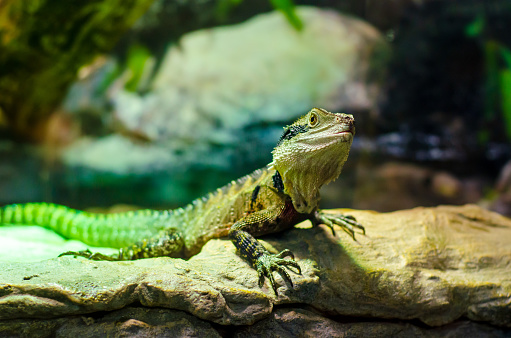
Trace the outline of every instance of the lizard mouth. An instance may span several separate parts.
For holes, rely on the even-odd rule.
[[[341,130],[338,132],[336,133],[339,134],[351,134],[353,136],[355,133],[355,127],[352,125],[348,127],[350,129]]]

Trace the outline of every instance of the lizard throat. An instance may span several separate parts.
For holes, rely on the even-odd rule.
[[[337,142],[330,144],[327,141],[326,145],[282,153],[278,152],[274,153],[274,159],[273,164],[281,176],[285,193],[291,197],[295,209],[300,213],[311,213],[317,208],[320,200],[319,189],[324,185],[336,179],[340,174],[349,153],[351,142]]]

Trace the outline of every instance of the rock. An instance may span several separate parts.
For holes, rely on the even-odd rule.
[[[154,140],[177,138],[225,143],[233,142],[231,130],[264,123],[288,121],[316,106],[336,111],[346,108],[369,108],[374,105],[365,86],[370,57],[377,51],[385,48],[383,40],[377,30],[360,20],[346,16],[334,11],[308,7],[297,7],[297,13],[305,24],[303,31],[295,31],[279,12],[259,15],[241,24],[194,32],[183,36],[178,46],[174,46],[169,49],[156,76],[150,93],[142,97],[135,94],[119,90],[113,98],[117,117],[127,128]]]
[[[63,156],[63,160],[68,163],[75,163],[84,162],[100,171],[123,175],[135,174],[143,172],[145,173],[149,165],[153,171],[158,171],[168,167],[173,163],[179,163],[178,159],[169,152],[163,147],[154,146],[143,144],[139,144],[119,135],[114,134],[109,136],[94,140],[90,138],[84,138],[70,146]]]
[[[61,253],[67,251],[78,251],[87,249],[87,246],[82,242],[74,240],[67,240],[56,233],[47,229],[37,226],[26,226],[22,227],[16,226],[1,226],[0,231],[2,242],[0,249],[0,263],[11,262],[38,262],[56,257]],[[115,253],[116,251],[111,248],[97,248],[99,251],[107,253]]]
[[[433,176],[432,183],[432,188],[435,193],[446,198],[451,198],[458,197],[461,193],[462,188],[462,184],[460,180],[459,180],[448,172],[439,172]]]
[[[214,326],[183,311],[145,308],[128,307],[123,309],[110,312],[101,317],[95,316],[72,316],[64,318],[39,320],[35,321],[25,320],[0,321],[0,331],[3,335],[16,336],[22,332],[26,336],[36,336],[40,337],[53,336],[78,336],[82,337],[113,336],[161,336],[184,337],[196,336],[219,337],[223,336],[244,337],[286,337],[309,336],[330,337],[353,336],[432,337],[499,337],[507,337],[510,330],[496,328],[464,320],[460,321],[438,328],[427,328],[403,322],[374,322],[370,321],[350,322],[339,322],[320,316],[316,312],[299,308],[287,307],[277,309],[272,314],[251,326],[231,327],[224,327]]]
[[[444,325],[464,316],[472,320],[488,322],[496,325],[509,326],[511,318],[510,308],[506,305],[510,298],[509,266],[511,262],[511,220],[473,205],[459,207],[445,206],[434,208],[418,208],[383,214],[364,212],[350,212],[366,226],[368,236],[358,236],[358,242],[343,240],[337,252],[329,251],[325,241],[318,241],[323,249],[312,256],[324,274],[325,285],[316,299],[322,310],[337,314],[376,317],[381,318],[418,319],[429,325]],[[342,294],[341,299],[336,299],[335,294]]]
[[[497,179],[496,185],[495,187],[496,195],[494,199],[489,206],[491,210],[498,212],[507,216],[511,216],[511,161],[508,161],[503,167]]]
[[[23,320],[18,320],[6,322],[0,322],[0,331],[1,335],[18,336],[22,332],[24,336],[34,336],[43,337],[52,336],[69,337],[73,336],[82,337],[116,336],[187,337],[220,337],[219,333],[208,323],[182,311],[162,309],[136,308],[129,307],[117,311],[113,311],[99,318],[95,316],[78,316],[45,320],[39,320],[35,323]]]
[[[79,209],[100,206],[109,206],[113,201],[132,204],[150,208],[170,208],[184,205],[199,196],[203,196],[237,177],[243,176],[249,173],[246,168],[229,167],[234,161],[233,149],[225,148],[220,149],[203,144],[189,149],[183,145],[175,147],[175,151],[165,145],[134,141],[121,135],[113,134],[99,139],[83,138],[67,148],[62,158],[68,164],[60,175],[55,175],[56,186],[62,188],[57,191],[53,200],[57,203],[73,206]],[[244,160],[251,162],[250,152],[246,152],[246,156],[242,156],[238,164]],[[269,163],[271,155],[269,149],[266,155]],[[251,143],[246,143],[241,148],[248,148]],[[75,191],[81,192],[78,196]]]
[[[261,335],[269,337],[353,337],[443,337],[447,335],[453,337],[505,337],[510,330],[492,328],[485,325],[467,321],[461,321],[438,328],[433,329],[402,322],[373,322],[369,321],[353,322],[339,322],[323,317],[312,311],[296,308],[282,308],[276,310],[268,317],[251,326],[234,330],[234,337],[260,337]]]
[[[432,206],[440,204],[458,204],[475,203],[481,200],[486,182],[484,177],[478,176],[461,177],[449,172],[432,168],[424,165],[419,165],[396,161],[390,161],[377,166],[368,165],[363,161],[357,165],[356,189],[353,188],[353,207],[359,209],[371,209],[381,211],[391,211],[420,206]],[[332,187],[326,187],[335,191],[337,187],[335,183]],[[340,181],[344,180],[341,174]]]
[[[302,275],[290,273],[294,287],[286,283],[276,273],[279,295],[275,296],[267,281],[259,289],[257,274],[243,259],[236,255],[234,246],[226,239],[210,240],[199,254],[186,261],[180,259],[160,258],[123,262],[104,262],[64,257],[35,262],[9,262],[9,257],[1,257],[3,268],[0,272],[0,318],[4,323],[17,319],[47,319],[117,310],[138,302],[143,308],[159,308],[184,311],[200,319],[223,325],[251,325],[266,318],[286,318],[281,311],[271,317],[275,307],[283,308],[290,304],[307,307],[317,314],[335,319],[345,315],[351,318],[371,318],[372,322],[387,322],[388,318],[408,322],[418,320],[430,326],[448,325],[462,318],[499,327],[511,327],[511,282],[509,268],[511,261],[511,220],[473,205],[460,207],[448,206],[414,209],[388,213],[348,210],[366,227],[367,236],[358,235],[355,242],[338,229],[336,238],[324,225],[312,229],[307,222],[279,235],[265,237],[263,243],[272,250],[292,249],[302,269]]]

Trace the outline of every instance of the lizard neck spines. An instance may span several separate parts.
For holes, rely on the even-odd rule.
[[[278,170],[277,169],[275,173],[272,177],[273,185],[279,192],[284,192],[284,184],[281,176]]]

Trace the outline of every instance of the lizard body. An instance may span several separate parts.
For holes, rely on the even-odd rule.
[[[204,244],[210,239],[228,236],[239,251],[257,270],[262,284],[266,275],[277,293],[272,271],[277,271],[286,277],[292,285],[291,280],[283,266],[292,266],[300,272],[300,268],[289,249],[277,254],[270,254],[254,237],[282,231],[308,219],[315,225],[323,223],[333,229],[333,224],[339,225],[354,238],[354,228],[365,230],[352,216],[322,214],[318,209],[319,188],[338,177],[347,158],[354,134],[354,120],[351,115],[330,113],[322,109],[315,108],[286,128],[273,152],[273,161],[268,166],[227,185],[183,208],[163,211],[144,210],[115,214],[93,214],[53,204],[39,203],[16,204],[0,207],[0,224],[36,224],[53,230],[66,238],[77,239],[91,246],[105,246],[119,248],[119,254],[105,255],[88,251],[66,252],[61,255],[75,255],[97,260],[128,260],[163,256],[188,258],[199,252]],[[289,255],[293,259],[283,259]]]

